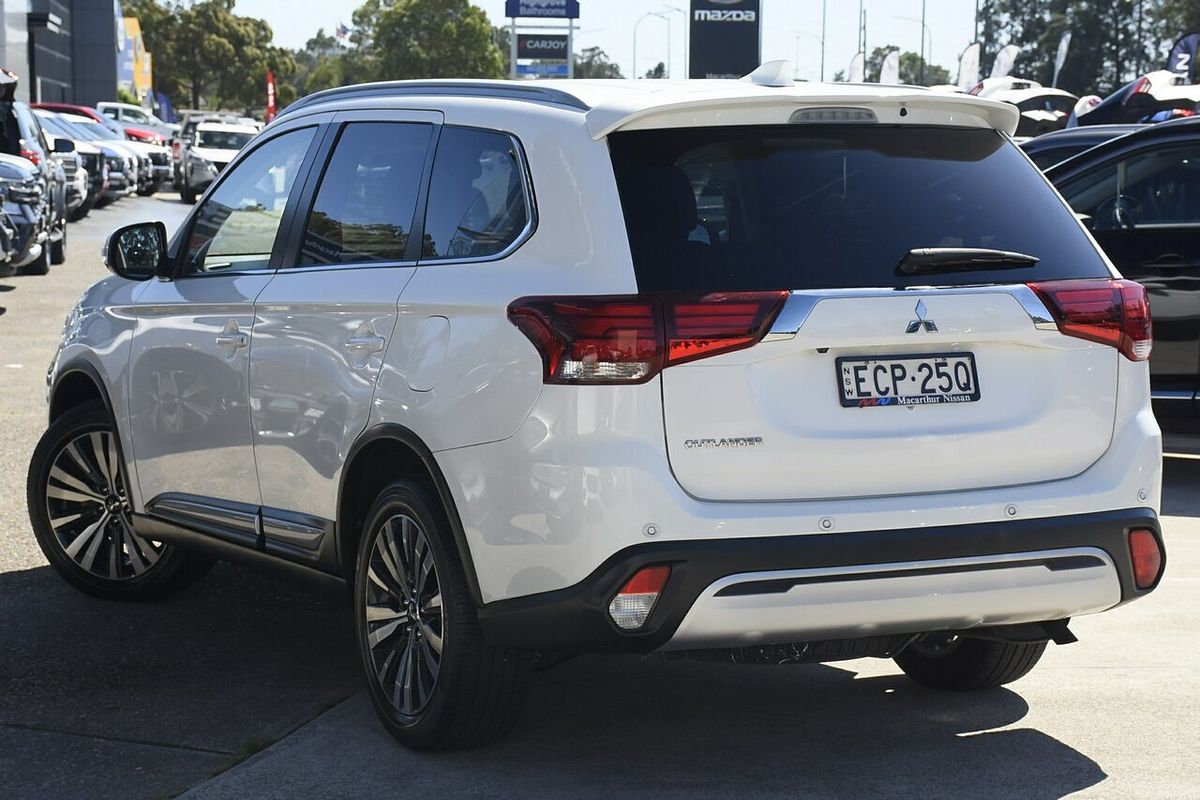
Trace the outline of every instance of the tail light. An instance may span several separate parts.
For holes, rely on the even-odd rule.
[[[529,297],[516,300],[508,307],[508,317],[532,342],[543,359],[545,384],[631,384],[647,382],[666,367],[741,349],[757,343],[766,334],[789,294],[784,291],[707,294],[703,296],[643,295],[591,297]]]
[[[1113,346],[1133,362],[1149,359],[1153,342],[1151,314],[1144,287],[1132,281],[1107,279],[1090,279],[1032,283],[1028,284],[1041,298],[1051,312],[1060,331],[1066,335]]]
[[[1128,542],[1133,568],[1135,584],[1140,589],[1146,589],[1152,587],[1159,578],[1162,568],[1163,561],[1162,554],[1157,538],[1152,530],[1145,529],[1136,529],[1129,533]]]
[[[22,147],[19,151],[19,156],[30,161],[35,165],[40,165],[41,158],[39,152],[27,147]]]
[[[1152,88],[1152,81],[1147,77],[1144,76],[1135,81],[1122,101],[1122,105],[1126,104],[1136,95],[1150,92]]]
[[[624,630],[636,630],[644,625],[665,585],[670,574],[670,566],[653,566],[640,569],[615,595],[609,605],[609,614],[617,626]]]

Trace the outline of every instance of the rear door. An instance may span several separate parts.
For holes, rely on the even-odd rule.
[[[256,300],[257,321],[250,357],[250,397],[254,452],[262,495],[263,525],[268,549],[297,559],[314,558],[335,517],[341,470],[351,445],[366,425],[385,349],[393,334],[401,292],[412,277],[420,251],[419,204],[441,115],[437,112],[343,112],[335,116],[327,136],[323,170],[314,168],[281,268]]]
[[[1059,182],[1059,190],[1077,213],[1084,215],[1095,238],[1121,273],[1147,287],[1154,319],[1156,345],[1150,363],[1153,390],[1158,397],[1191,398],[1197,387],[1197,373],[1200,368],[1200,145],[1177,141],[1162,141],[1118,154],[1101,164]]]
[[[1117,350],[1061,335],[1028,282],[1109,277],[1108,267],[1072,215],[1010,141],[986,129],[846,124],[644,131],[613,134],[611,144],[640,291],[673,296],[772,290],[791,291],[769,334],[754,347],[666,368],[661,377],[666,438],[671,467],[683,488],[698,498],[717,500],[800,500],[972,489],[1060,479],[1082,472],[1108,449],[1115,413]],[[1032,266],[908,275],[898,267],[913,248],[985,248],[1024,252],[1039,260]]]

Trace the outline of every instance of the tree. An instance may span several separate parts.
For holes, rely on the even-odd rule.
[[[989,74],[996,52],[1006,44],[1018,44],[1022,49],[1013,73],[1049,85],[1053,78],[1055,56],[1062,34],[1070,30],[1072,37],[1070,50],[1059,79],[1059,87],[1078,93],[1106,94],[1131,80],[1151,65],[1155,67],[1162,62],[1153,20],[1139,18],[1138,7],[1142,5],[1155,14],[1172,5],[1194,7],[1194,1],[1166,0],[1110,0],[1102,3],[1077,0],[982,0],[979,12],[982,48],[981,61],[983,76]]]
[[[194,2],[179,0],[125,0],[125,13],[139,18],[147,50],[155,54],[155,87],[176,99],[185,98],[193,108],[232,106],[254,109],[265,106],[265,83],[267,70],[274,71],[277,83],[277,102],[282,105],[295,98],[295,92],[290,80],[295,71],[295,61],[287,50],[273,46],[273,31],[264,20],[233,14],[235,0],[201,0]]]
[[[379,79],[436,78],[468,77],[475,78],[503,78],[503,58],[493,39],[492,28],[485,12],[466,0],[399,0],[386,4],[378,0],[369,0],[354,15],[355,23],[360,29],[360,48],[369,48]]]
[[[664,79],[666,76],[666,68],[664,62],[659,62],[654,68],[646,72],[645,78],[650,79]]]
[[[946,68],[926,62],[924,81],[921,80],[921,56],[917,53],[909,51],[899,54],[899,79],[902,84],[929,86],[950,83],[950,73]],[[865,75],[868,80],[878,80],[884,58],[891,51],[900,49],[893,45],[886,45],[874,49],[866,60]],[[844,79],[842,71],[834,75],[835,81]]]
[[[599,47],[584,48],[581,53],[575,55],[575,77],[580,78],[611,78],[618,79],[623,77],[618,65],[610,60],[607,54]]]

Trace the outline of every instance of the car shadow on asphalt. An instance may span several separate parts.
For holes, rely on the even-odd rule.
[[[1164,460],[1164,488],[1161,511],[1162,515],[1200,517],[1200,492],[1195,492],[1194,487],[1200,486],[1200,457],[1178,457],[1166,456]]]

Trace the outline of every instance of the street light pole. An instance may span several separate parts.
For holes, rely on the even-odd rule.
[[[925,83],[926,57],[925,52],[925,33],[927,30],[925,21],[926,17],[926,0],[922,0],[922,10],[920,23],[922,28],[920,66],[920,82],[923,86]],[[930,49],[932,49],[932,43],[930,43]]]
[[[822,0],[822,17],[820,41],[821,45],[820,70],[820,81],[824,83],[825,77],[825,51],[826,29],[827,7],[827,0]]]
[[[663,8],[671,12],[681,14],[684,22],[684,44],[683,49],[684,71],[684,78],[690,77],[690,66],[688,61],[689,49],[688,12],[683,9],[675,6],[664,4]]]
[[[641,23],[648,17],[656,17],[662,19],[667,22],[668,28],[668,58],[669,60],[670,37],[670,21],[665,15],[658,12],[647,12],[635,22],[633,33],[633,77],[638,79],[637,48],[637,43],[638,29]]]
[[[922,26],[921,35],[921,69],[920,82],[924,85],[925,47],[925,39],[928,35],[929,43],[929,51],[932,52],[932,35],[928,27],[923,20],[912,17],[900,16],[894,16],[893,19],[908,21],[917,23]]]

